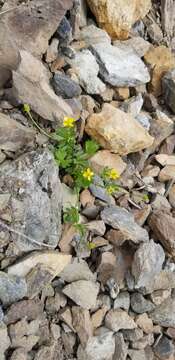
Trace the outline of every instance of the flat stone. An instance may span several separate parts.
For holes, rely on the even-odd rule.
[[[121,41],[117,40],[113,42],[113,45],[125,50],[125,49],[129,47],[135,51],[140,58],[142,58],[149,49],[151,47],[151,43],[147,41],[143,38],[140,36],[135,36],[127,40],[123,41]]]
[[[56,72],[53,78],[52,83],[54,90],[57,95],[62,97],[66,99],[77,97],[81,94],[81,89],[79,85],[68,76],[61,72]]]
[[[72,207],[76,207],[78,201],[77,196],[77,195],[70,187],[63,183],[61,184],[62,188],[62,197],[63,207],[63,211],[64,211],[68,210],[66,209]]]
[[[102,170],[106,167],[113,169],[115,169],[118,173],[120,175],[123,173],[126,168],[127,165],[122,159],[119,155],[111,153],[110,151],[106,150],[99,150],[95,155],[90,158],[90,163],[93,170],[98,174],[102,173]]]
[[[175,288],[175,273],[171,271],[163,270],[162,270],[151,279],[150,279],[149,283],[146,284],[144,288],[140,289],[145,295],[153,293],[155,291],[173,289],[171,288]]]
[[[149,334],[153,332],[153,323],[151,319],[150,319],[146,313],[142,313],[144,314],[139,315],[136,320],[136,324],[145,332],[143,333]]]
[[[125,155],[130,153],[139,151],[143,149],[151,146],[153,142],[153,138],[149,134],[146,129],[143,128],[131,115],[124,112],[120,110],[109,104],[104,104],[103,108],[101,113],[91,115],[88,120],[85,130],[93,138],[104,148],[120,155]],[[127,127],[127,133],[125,130]]]
[[[130,350],[129,349],[128,354],[131,360],[153,360],[153,354],[151,351],[150,355],[146,350]]]
[[[26,281],[18,276],[8,275],[6,273],[2,272],[0,272],[0,300],[2,301],[3,305],[10,305],[15,302],[23,298],[27,293],[27,286]]]
[[[1,360],[5,360],[6,359],[5,352],[7,350],[10,345],[10,337],[9,339],[7,328],[5,324],[1,323],[0,326],[0,348]]]
[[[47,63],[50,63],[56,60],[58,55],[58,51],[59,41],[57,38],[53,38],[47,50],[46,54],[45,59]]]
[[[145,286],[150,282],[151,278],[160,272],[162,268],[163,263],[165,259],[165,254],[162,247],[158,244],[157,244],[152,240],[144,244],[141,244],[139,248],[135,253],[134,258],[134,260],[132,264],[132,273],[135,279],[135,287],[137,288],[141,288]]]
[[[89,280],[81,280],[73,282],[72,283],[64,287],[63,292],[64,294],[73,300],[76,304],[80,306],[84,309],[90,309],[94,307],[95,307],[96,303],[97,296],[99,289],[99,285]]]
[[[82,52],[78,52],[76,53],[75,58],[70,61],[71,65],[77,76],[80,84],[83,88],[88,94],[99,94],[105,91],[106,87],[104,83],[102,82],[98,76],[99,70],[99,66],[95,58],[89,50],[83,50]]]
[[[32,151],[23,155],[16,160],[6,164],[6,166],[2,167],[0,172],[1,178],[0,188],[2,193],[6,192],[11,194],[11,204],[9,208],[10,213],[13,214],[13,228],[20,234],[11,233],[11,238],[21,251],[26,251],[49,247],[54,248],[57,246],[59,238],[61,234],[61,212],[62,208],[61,189],[61,184],[58,175],[58,168],[51,153],[47,150],[40,149],[42,150]],[[18,203],[16,203],[16,199],[18,199]]]
[[[115,335],[115,351],[114,355],[113,360],[126,360],[127,355],[128,351],[128,347],[124,340],[123,335],[120,333],[116,334]]]
[[[160,171],[159,176],[158,178],[160,182],[165,182],[170,180],[175,179],[175,165],[167,165]]]
[[[23,148],[31,147],[34,141],[35,137],[35,131],[32,129],[24,126],[20,124],[20,123],[13,119],[9,116],[2,113],[0,113],[0,149],[7,151],[16,151],[22,148],[25,149]]]
[[[117,206],[110,206],[112,207],[105,208],[101,213],[101,217],[105,223],[120,231],[123,235],[125,239],[126,240],[130,240],[137,244],[141,242],[147,242],[148,240],[148,235],[147,231],[139,226],[134,220],[134,216],[125,209]]]
[[[93,274],[89,268],[87,263],[83,260],[79,260],[75,258],[72,263],[67,265],[64,269],[59,275],[61,279],[69,283],[71,283],[75,281],[84,280],[95,281],[96,279],[96,274]]]
[[[82,346],[85,347],[90,337],[91,338],[93,336],[92,325],[90,317],[89,311],[85,309],[83,309],[77,306],[72,307],[73,326],[78,335],[79,338]]]
[[[75,330],[73,326],[72,319],[72,313],[70,307],[66,307],[60,310],[58,315],[60,320],[63,321],[64,325],[65,323],[67,327],[74,332],[75,332]]]
[[[154,352],[157,357],[162,360],[167,359],[172,355],[174,355],[175,351],[175,347],[170,339],[167,338],[169,337],[163,336],[162,336],[158,342],[154,347]]]
[[[162,81],[163,92],[164,98],[166,103],[172,111],[174,114],[175,112],[175,107],[174,103],[175,95],[175,71],[174,69],[172,70],[167,72],[163,78]]]
[[[133,117],[137,117],[139,114],[142,108],[143,104],[143,99],[141,94],[140,94],[135,97],[130,98],[130,99],[123,102],[120,108],[123,111],[127,113],[130,113]]]
[[[142,61],[136,53],[130,48],[122,49],[119,47],[113,46],[109,44],[99,43],[101,44],[92,45],[92,49],[93,53],[96,57],[100,68],[100,74],[103,80],[113,86],[124,87],[132,87],[149,82],[150,78],[149,73],[146,67]]]
[[[94,45],[100,43],[111,43],[111,39],[107,32],[99,28],[93,24],[86,26],[82,28],[78,38],[80,39],[78,40],[82,40],[84,41],[87,48],[92,45]]]
[[[52,281],[53,277],[52,273],[47,266],[39,264],[33,268],[28,274],[26,277],[27,289],[27,296],[28,298],[32,298],[39,294],[44,288],[46,286]]]
[[[34,300],[23,300],[11,305],[7,311],[4,320],[4,322],[8,325],[17,321],[25,317],[28,321],[34,320],[43,314],[43,304],[37,299]]]
[[[161,153],[161,154],[156,155],[155,158],[157,162],[163,166],[170,165],[175,165],[175,155],[170,155]]]
[[[117,310],[110,310],[107,314],[105,318],[105,323],[106,327],[113,331],[117,332],[122,329],[133,329],[137,327],[137,326],[133,319],[128,315],[126,311],[115,309]]]
[[[155,306],[152,302],[144,298],[142,294],[138,293],[135,293],[131,295],[131,307],[134,312],[138,314],[142,314],[146,312],[148,312],[148,313],[154,310]]]
[[[93,181],[93,182],[89,187],[90,190],[93,196],[109,204],[114,204],[115,202],[112,196],[109,195],[104,187],[104,183],[102,179],[97,175],[95,175]]]
[[[13,90],[14,96],[18,103],[22,104],[26,103],[30,105],[31,109],[43,118],[47,120],[60,122],[61,124],[63,118],[65,115],[72,116],[73,112],[71,108],[62,98],[57,96],[51,86],[49,82],[50,74],[41,61],[37,59],[28,52],[21,49],[20,53],[21,61],[17,70],[13,72]],[[30,66],[27,65],[30,63]]]
[[[84,350],[81,346],[78,348],[77,357],[78,360],[110,360],[112,357],[114,353],[115,349],[115,340],[113,334],[113,333],[108,331],[108,332],[98,336],[94,336],[89,339]]]
[[[154,323],[164,327],[175,327],[175,298],[172,298],[170,297],[164,301],[161,305],[157,306],[153,312],[149,314]]]
[[[130,306],[130,298],[129,293],[125,291],[126,292],[121,292],[117,297],[114,302],[114,309],[118,309],[118,308],[128,311]]]

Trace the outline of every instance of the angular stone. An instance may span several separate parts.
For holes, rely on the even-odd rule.
[[[170,165],[175,165],[175,155],[170,155],[161,153],[161,154],[156,155],[155,158],[157,162],[163,166]]]
[[[87,263],[83,260],[79,260],[75,258],[73,262],[73,263],[67,265],[64,269],[59,275],[61,279],[69,283],[80,280],[86,280],[95,281],[96,279],[96,274],[93,274],[89,268]]]
[[[59,40],[55,38],[53,38],[47,50],[46,54],[45,59],[47,63],[50,63],[56,60],[58,55],[58,52]]]
[[[25,317],[28,321],[33,320],[34,320],[42,315],[43,311],[43,304],[37,299],[33,300],[23,300],[16,303],[10,306],[10,308],[8,309],[4,319],[4,322],[8,325],[17,321]]]
[[[115,202],[112,196],[109,195],[106,190],[104,186],[104,182],[103,182],[102,178],[99,177],[101,176],[95,175],[93,180],[93,184],[90,185],[89,188],[93,196],[109,204],[114,204]]]
[[[23,104],[26,103],[30,105],[31,109],[45,119],[52,121],[62,122],[62,118],[66,115],[73,116],[73,112],[71,108],[62,98],[57,96],[49,83],[49,79],[50,75],[48,71],[41,62],[41,61],[35,58],[28,52],[24,50],[20,51],[21,61],[17,70],[13,72],[13,88],[14,96],[19,104]]]
[[[114,309],[116,309],[120,308],[124,310],[128,311],[130,306],[130,297],[128,292],[121,292],[117,297],[114,302]]]
[[[139,340],[143,338],[143,331],[141,329],[137,328],[133,329],[125,330],[122,330],[123,337],[124,335],[124,340],[129,341],[130,341],[134,342]]]
[[[98,284],[91,281],[85,280],[78,280],[80,281],[73,282],[70,284],[64,287],[63,292],[64,294],[73,300],[76,304],[80,306],[84,309],[90,309],[94,307],[95,307],[96,303],[97,295],[99,290],[99,286]]]
[[[153,292],[150,296],[150,297],[152,301],[155,305],[159,305],[166,299],[170,296],[171,296],[171,289],[166,289],[168,290],[158,290]]]
[[[106,305],[103,305],[101,308],[94,313],[92,315],[91,319],[93,330],[97,329],[98,328],[102,325],[104,318],[106,314],[109,309],[110,308]]]
[[[25,349],[20,348],[15,350],[14,350],[10,359],[11,360],[27,360],[27,354],[25,350]]]
[[[10,337],[9,339],[7,328],[5,324],[1,323],[0,326],[0,348],[1,360],[5,360],[6,359],[5,352],[8,348],[10,345]]]
[[[175,327],[175,298],[172,298],[170,297],[164,301],[161,305],[157,306],[153,312],[149,314],[154,323],[164,327]]]
[[[118,38],[122,40],[127,39],[130,30],[133,24],[145,16],[149,10],[151,6],[150,0],[143,0],[141,1],[135,0],[127,2],[122,0],[117,0],[117,2],[113,2],[112,0],[108,1],[96,0],[88,0],[88,3],[91,9],[97,20],[98,24],[108,32],[110,36],[114,39]]]
[[[57,246],[59,238],[61,234],[61,212],[62,208],[61,189],[61,184],[58,175],[58,168],[51,153],[47,150],[40,149],[42,150],[32,151],[23,155],[16,160],[7,164],[3,167],[1,167],[1,182],[0,186],[1,192],[7,192],[11,194],[11,202],[10,211],[13,215],[13,227],[18,234],[11,232],[11,238],[21,251],[27,251],[35,249],[49,247],[54,248]],[[16,199],[19,199],[17,204],[19,209],[16,211]],[[19,196],[19,191],[21,195]]]
[[[172,70],[166,73],[162,80],[163,96],[164,94],[165,101],[166,103],[170,108],[173,112],[174,114],[175,112],[175,107],[174,103],[175,97],[175,69]]]
[[[150,319],[146,313],[142,313],[144,314],[139,315],[137,319],[136,320],[136,324],[145,332],[143,333],[149,334],[153,332],[153,323],[151,319]]]
[[[126,360],[127,355],[128,351],[128,348],[125,342],[122,334],[120,333],[119,333],[115,335],[115,351],[114,355],[113,360]]]
[[[160,211],[153,213],[150,217],[149,221],[149,225],[154,234],[155,238],[159,240],[165,248],[171,255],[175,256],[175,218],[174,218],[168,214],[163,212],[164,211]]]
[[[169,201],[172,207],[175,208],[175,186],[174,184],[170,190],[169,195]]]
[[[70,61],[74,71],[78,78],[80,84],[88,94],[99,94],[105,91],[106,87],[104,83],[102,82],[98,76],[99,70],[99,66],[97,63],[95,58],[89,50],[84,50],[81,52],[77,52],[74,59]]]
[[[150,279],[149,283],[146,284],[144,288],[140,289],[141,291],[142,289],[143,294],[150,294],[154,292],[155,291],[173,289],[171,288],[175,288],[175,273],[170,271],[166,271],[164,270],[162,271],[154,276],[154,277]]]
[[[2,113],[0,113],[0,149],[7,151],[16,151],[22,148],[30,147],[33,143],[35,138],[35,134],[34,130],[31,129],[22,125],[15,120],[6,115]]]
[[[82,346],[85,347],[90,337],[91,338],[93,336],[92,327],[89,311],[85,309],[83,309],[77,306],[72,307],[73,326],[78,335],[79,338]]]
[[[157,96],[161,95],[162,91],[161,81],[166,72],[170,70],[175,67],[175,60],[172,53],[170,49],[164,46],[157,46],[159,47],[152,48],[145,54],[144,59],[147,65],[149,66],[151,73],[150,91],[156,96]]]
[[[112,332],[107,332],[103,334],[98,336],[94,336],[89,339],[85,348],[84,350],[81,346],[78,348],[77,357],[78,360],[111,360],[115,350],[115,340]]]
[[[5,273],[1,271],[0,274],[0,299],[3,305],[8,306],[6,305],[10,305],[15,302],[23,298],[27,293],[27,286],[26,281],[18,276],[8,275]]]
[[[117,332],[122,329],[133,329],[137,327],[137,326],[133,319],[128,315],[126,311],[115,309],[117,310],[110,310],[107,314],[105,318],[105,323],[106,327],[113,331]]]
[[[76,207],[78,199],[77,200],[77,195],[70,187],[63,183],[61,184],[62,188],[62,197],[63,207],[63,211],[64,211],[68,210],[66,209],[72,207]]]
[[[70,307],[66,307],[62,309],[59,312],[59,318],[62,322],[63,321],[64,324],[66,324],[66,326],[74,332],[75,332],[75,330],[73,326],[72,319],[72,313]]]
[[[123,173],[126,168],[127,165],[122,159],[119,155],[111,153],[110,151],[106,150],[100,150],[93,156],[89,159],[92,169],[98,174],[100,174],[104,168],[105,167],[112,168],[110,169],[115,169],[119,174],[120,175]]]
[[[130,113],[133,117],[137,117],[139,114],[142,108],[143,104],[143,99],[141,94],[139,93],[140,94],[136,96],[131,98],[130,99],[123,102],[120,108],[123,111],[127,113]]]
[[[142,314],[146,312],[150,312],[154,310],[155,306],[152,302],[144,298],[142,294],[138,293],[135,293],[131,295],[131,307],[134,312],[138,314]]]
[[[157,244],[152,240],[147,243],[143,244],[141,244],[139,248],[136,252],[134,256],[134,260],[132,266],[132,273],[135,279],[136,288],[141,288],[147,285],[153,277],[161,271],[163,263],[165,259],[165,254],[162,247],[158,244]]]
[[[101,217],[105,223],[120,231],[124,237],[125,240],[130,240],[137,244],[141,242],[147,242],[148,240],[148,235],[147,231],[139,226],[134,220],[134,216],[125,209],[117,206],[110,206],[112,207],[105,208],[101,213]]]
[[[42,264],[38,264],[29,272],[26,278],[27,286],[27,296],[28,298],[32,298],[39,294],[44,288],[46,286],[51,282],[53,278],[53,274],[52,273],[48,267]]]
[[[153,354],[151,350],[149,354],[147,350],[130,350],[129,349],[128,354],[131,360],[153,360]]]
[[[95,44],[104,42],[105,43],[111,43],[111,40],[107,32],[99,28],[93,24],[87,26],[82,29],[79,35],[79,40],[80,40],[84,41],[87,48],[90,46]]]
[[[53,78],[52,83],[54,90],[57,95],[62,97],[65,99],[73,98],[74,97],[78,97],[81,93],[81,89],[79,85],[68,76],[61,72],[56,72],[56,73]]]
[[[156,148],[166,139],[173,133],[174,129],[174,123],[166,114],[159,110],[157,110],[155,115],[156,115],[154,119],[151,123],[150,133],[154,138],[153,146],[151,147],[150,152],[151,153],[155,152]]]
[[[113,45],[124,49],[125,51],[126,47],[129,47],[135,51],[140,58],[142,58],[149,49],[151,47],[151,43],[147,41],[143,38],[140,36],[135,36],[129,39],[124,41],[120,41],[118,40],[114,41]]]
[[[175,179],[175,165],[167,165],[160,171],[159,176],[158,178],[160,182],[165,182],[170,180]]]
[[[124,50],[119,47],[113,46],[109,44],[99,43],[101,44],[92,45],[92,49],[93,53],[96,57],[100,68],[100,74],[103,80],[113,86],[122,87],[132,87],[149,82],[150,78],[149,73],[146,67],[142,61],[136,53],[132,49],[128,48]]]
[[[175,347],[172,342],[172,341],[167,338],[166,336],[162,336],[158,342],[154,347],[154,352],[157,357],[161,360],[168,359],[170,358],[170,356],[175,354]]]
[[[104,104],[103,108],[101,113],[91,115],[88,120],[85,131],[96,140],[99,142],[102,147],[120,155],[125,155],[130,153],[139,151],[143,149],[151,146],[153,142],[153,138],[149,134],[131,115],[124,112],[116,108],[109,104]],[[127,131],[124,130],[127,128]]]

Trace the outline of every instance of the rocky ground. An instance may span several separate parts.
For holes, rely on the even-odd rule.
[[[175,130],[175,4],[173,0],[152,1],[100,0],[29,0],[2,0],[0,4],[0,325],[0,360],[165,360],[175,360]],[[71,182],[65,173],[60,172],[52,154],[52,141],[35,127],[23,110],[23,103],[29,104],[36,123],[49,134],[62,124],[65,115],[76,118],[79,139],[81,143],[89,136],[97,141],[102,147],[90,160],[91,166],[96,175],[89,189],[83,190],[80,195],[81,221],[87,228],[86,240],[80,241],[75,229],[71,224],[63,224],[62,214],[68,203],[75,206],[76,198],[71,188]],[[99,184],[99,174],[105,165],[116,170],[120,173],[120,190],[111,196]]]

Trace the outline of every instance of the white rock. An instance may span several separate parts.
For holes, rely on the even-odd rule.
[[[84,349],[80,346],[77,353],[78,357],[78,360],[111,360],[115,350],[115,340],[112,332],[107,332],[103,334],[98,336],[91,337],[88,341],[85,349]]]
[[[66,295],[70,298],[78,305],[85,309],[90,309],[94,307],[95,307],[96,303],[97,295],[99,291],[99,284],[91,281],[81,280],[74,282],[64,287],[63,292]]]

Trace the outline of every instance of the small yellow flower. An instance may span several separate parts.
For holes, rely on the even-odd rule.
[[[83,177],[87,179],[89,181],[91,181],[94,174],[90,168],[87,168],[83,173]]]
[[[111,169],[110,171],[109,169],[108,175],[110,179],[115,180],[119,178],[120,176],[117,170],[113,169]]]
[[[64,127],[69,127],[70,128],[74,127],[75,120],[76,119],[72,118],[66,116],[65,118],[64,116],[64,120],[63,123]]]
[[[107,192],[110,196],[111,195],[116,191],[114,191],[114,187],[112,186],[108,186],[107,188]]]

